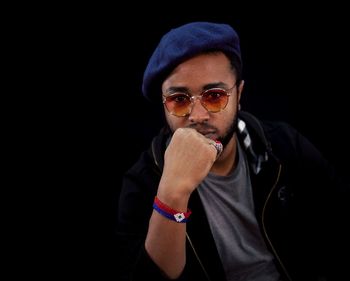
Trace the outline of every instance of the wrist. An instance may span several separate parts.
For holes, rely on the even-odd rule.
[[[188,208],[185,212],[177,209],[172,208],[174,207],[168,205],[163,202],[156,196],[155,195],[153,206],[154,210],[155,210],[164,217],[170,220],[174,221],[178,223],[186,223],[188,219],[192,212]]]
[[[167,191],[160,189],[159,189],[157,193],[157,198],[162,202],[167,205],[172,207],[174,209],[178,210],[182,212],[186,212],[188,207],[189,197],[191,196],[187,193],[184,193],[174,192],[174,188]]]

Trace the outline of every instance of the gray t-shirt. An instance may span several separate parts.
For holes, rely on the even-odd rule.
[[[276,281],[281,279],[273,261],[273,256],[267,248],[261,234],[254,212],[254,208],[251,185],[247,160],[239,144],[238,145],[238,164],[232,173],[227,176],[218,176],[210,173],[198,187],[198,191],[203,204],[218,251],[222,261],[226,275],[228,281]]]

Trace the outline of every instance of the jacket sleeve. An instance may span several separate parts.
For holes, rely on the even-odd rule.
[[[329,280],[339,280],[333,278],[340,277],[344,274],[347,267],[345,260],[341,257],[349,255],[349,221],[348,217],[350,213],[349,204],[349,181],[335,169],[335,165],[326,159],[317,147],[311,143],[308,139],[294,129],[283,123],[280,127],[269,132],[273,138],[280,140],[274,144],[273,150],[278,154],[287,170],[291,181],[294,185],[294,191],[295,211],[298,210],[298,226],[302,237],[306,238],[307,243],[303,247],[304,255],[311,250],[309,264],[317,264],[317,266]]]
[[[315,225],[317,225],[317,232],[313,240],[320,242],[315,247],[319,264],[328,280],[341,280],[346,272],[347,265],[342,257],[348,255],[350,250],[349,243],[349,217],[350,213],[349,202],[349,184],[345,179],[344,175],[340,174],[335,168],[335,164],[326,159],[320,151],[299,133],[298,138],[298,149],[302,157],[298,164],[302,166],[305,173],[305,179],[309,173],[312,177],[307,177],[310,179],[307,183],[310,187],[311,193],[308,194],[310,204],[310,208],[315,208],[314,215]]]

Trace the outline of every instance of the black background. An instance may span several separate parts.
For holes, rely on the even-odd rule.
[[[30,37],[42,59],[43,73],[49,105],[46,110],[53,119],[44,123],[49,130],[50,161],[54,165],[48,169],[47,182],[53,190],[46,202],[52,214],[45,214],[45,219],[53,227],[46,231],[51,238],[47,238],[48,255],[59,257],[44,263],[54,267],[48,274],[52,277],[61,275],[92,280],[111,280],[118,268],[113,231],[117,202],[122,175],[136,160],[141,151],[148,147],[152,137],[161,127],[163,118],[160,105],[151,104],[142,97],[141,90],[142,76],[148,60],[162,35],[172,28],[190,21],[213,21],[231,24],[240,35],[245,85],[242,101],[242,108],[263,119],[286,121],[310,139],[341,172],[347,172],[349,155],[348,148],[347,104],[349,65],[347,19],[343,8],[335,5],[306,7],[301,5],[238,5],[232,2],[228,8],[226,4],[214,3],[209,7],[191,11],[185,6],[155,10],[137,5],[131,8],[86,6],[82,7],[68,7],[61,12],[49,11],[32,25],[37,38]],[[51,202],[59,203],[52,206]]]

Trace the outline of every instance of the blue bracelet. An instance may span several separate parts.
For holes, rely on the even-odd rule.
[[[168,213],[161,209],[160,209],[156,203],[154,203],[153,206],[154,209],[159,213],[165,217],[176,222],[181,223],[186,223],[188,220],[184,215],[183,213],[172,214]]]

